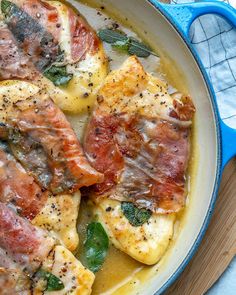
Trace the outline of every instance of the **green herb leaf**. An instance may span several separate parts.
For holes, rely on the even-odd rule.
[[[129,38],[125,39],[127,40],[121,41],[117,41],[113,44],[111,45],[114,47],[118,49],[119,49],[123,50],[127,52],[129,50],[130,42]]]
[[[157,56],[153,53],[150,47],[141,42],[138,41],[132,38],[131,37],[130,44],[130,45],[128,49],[128,53],[131,55],[135,55],[139,57],[143,57],[144,58],[150,56],[150,54]]]
[[[151,48],[142,42],[139,41],[132,37],[129,37],[123,33],[119,31],[110,29],[101,29],[98,33],[99,36],[101,40],[105,42],[110,44],[116,48],[124,50],[130,54],[131,55],[135,55],[139,57],[147,57],[151,55],[151,54],[157,56],[156,54],[152,52]]]
[[[103,41],[110,44],[115,44],[117,42],[126,42],[128,38],[126,35],[118,31],[109,29],[101,29],[98,33],[98,35],[102,41]]]
[[[100,269],[106,257],[109,245],[109,239],[101,223],[97,222],[93,222],[88,225],[87,230],[87,237],[84,246],[85,250],[86,262],[89,269],[95,273],[96,272]]]
[[[64,289],[65,286],[64,285],[62,281],[57,277],[51,273],[46,271],[42,269],[40,269],[37,273],[36,275],[40,278],[42,278],[47,281],[47,285],[45,291],[55,291]]]
[[[2,0],[1,3],[1,9],[2,13],[6,16],[5,17],[9,16],[11,8],[12,8],[14,4],[9,1],[5,0]]]
[[[143,225],[144,223],[148,221],[152,214],[153,213],[149,210],[141,208],[143,209],[141,209],[135,206],[133,203],[129,202],[122,202],[121,205],[121,209],[126,218],[128,219],[130,224],[136,227]]]
[[[66,70],[66,66],[55,66],[53,65],[48,69],[44,71],[43,75],[53,82],[55,86],[59,86],[63,85],[66,86],[70,80],[71,80],[73,76],[72,74],[68,74]]]

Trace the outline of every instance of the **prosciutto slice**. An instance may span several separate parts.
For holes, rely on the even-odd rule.
[[[170,97],[167,92],[165,83],[146,73],[139,62],[135,57],[131,57],[124,64],[121,69],[113,72],[108,76],[98,96],[98,105],[94,111],[86,132],[84,145],[86,153],[92,166],[105,175],[103,182],[94,186],[94,195],[98,202],[100,197],[107,197],[122,201],[134,202],[137,206],[146,208],[158,213],[167,213],[178,212],[184,206],[187,192],[186,187],[186,174],[190,153],[191,122],[195,109],[190,97],[180,96]]]
[[[33,177],[28,175],[24,169],[20,164],[16,162],[14,158],[2,143],[2,147],[6,150],[0,149],[0,201],[3,203],[9,204],[16,209],[17,213],[29,219],[33,219],[42,209],[46,201],[48,196],[48,192],[41,189],[35,181]]]
[[[76,191],[83,186],[89,186],[103,180],[103,175],[90,166],[85,156],[78,140],[74,132],[62,111],[49,99],[34,99],[30,101],[17,102],[14,106],[12,112],[8,117],[5,127],[5,132],[2,132],[2,136],[9,141],[12,150],[16,158],[21,162],[24,167],[35,179],[42,187],[51,191],[55,194],[70,192],[71,193]]]
[[[68,8],[68,16],[71,33],[71,59],[73,62],[77,62],[84,59],[85,59],[87,53],[93,54],[97,52],[100,45],[100,41],[94,30],[90,27],[86,20],[80,15],[75,13],[71,8]]]
[[[46,258],[48,254],[51,250],[54,244],[53,239],[48,237],[42,230],[37,228],[32,225],[25,219],[17,215],[13,210],[9,208],[4,204],[0,202],[0,248],[6,251],[7,256],[19,265],[23,269],[33,273],[40,265],[42,261]]]

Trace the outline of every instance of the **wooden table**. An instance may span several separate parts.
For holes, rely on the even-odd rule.
[[[183,273],[170,289],[167,291],[165,295],[203,295],[217,280],[227,267],[230,262],[236,254],[236,159],[233,159],[227,166],[224,171],[218,198],[212,220],[209,227],[196,255],[194,257]]]

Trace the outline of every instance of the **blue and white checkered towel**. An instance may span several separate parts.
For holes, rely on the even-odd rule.
[[[190,32],[190,38],[193,45],[197,51],[204,65],[212,83],[218,100],[220,113],[226,124],[236,129],[236,29],[234,28],[221,17],[213,15],[206,15],[198,18],[191,27]],[[193,2],[193,0],[172,0],[171,3],[184,3]],[[236,0],[224,1],[233,6],[236,7]]]

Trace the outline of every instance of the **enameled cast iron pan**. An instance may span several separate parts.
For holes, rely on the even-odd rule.
[[[129,18],[130,23],[138,30],[147,32],[147,37],[151,44],[154,48],[161,45],[167,53],[180,67],[185,74],[190,95],[192,96],[196,109],[195,126],[196,140],[195,142],[198,153],[195,177],[192,189],[190,203],[187,210],[186,220],[182,229],[173,248],[169,250],[164,267],[154,275],[139,286],[139,294],[147,295],[156,294],[162,294],[175,280],[187,265],[197,249],[201,241],[210,220],[217,195],[217,191],[220,183],[222,171],[227,163],[236,153],[236,131],[227,126],[221,118],[218,111],[216,98],[213,89],[201,62],[196,52],[191,45],[188,35],[190,25],[199,15],[214,13],[224,17],[235,26],[236,24],[236,13],[235,9],[221,2],[202,2],[179,5],[175,5],[163,4],[155,0],[104,0],[102,3],[112,7],[116,14]]]

